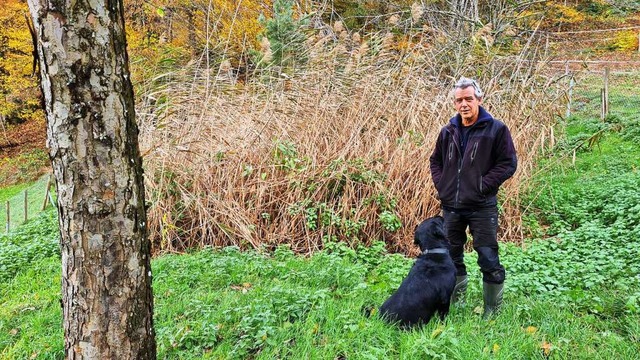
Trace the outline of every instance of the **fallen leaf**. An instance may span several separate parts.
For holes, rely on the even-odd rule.
[[[537,327],[532,326],[528,326],[525,330],[526,333],[532,335],[536,333],[538,329],[537,328]]]
[[[240,291],[243,293],[247,293],[248,291],[252,286],[250,283],[244,283],[240,285],[232,285],[230,286],[232,290]]]
[[[431,339],[435,339],[437,337],[443,332],[444,328],[445,327],[439,326],[436,329],[435,328],[431,334]]]
[[[551,352],[552,348],[552,344],[546,341],[543,341],[541,345],[541,347],[545,356],[549,356]]]
[[[479,306],[478,306],[474,308],[473,312],[476,314],[482,314],[484,312],[483,307]]]
[[[19,330],[20,329],[15,328],[11,330],[9,331],[11,332],[9,332],[11,336],[16,336],[18,334]]]
[[[496,343],[494,343],[492,349],[492,353],[495,354],[500,350],[500,346]]]

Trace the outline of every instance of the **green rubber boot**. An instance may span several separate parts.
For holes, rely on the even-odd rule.
[[[487,319],[497,312],[500,308],[502,303],[503,297],[503,290],[504,284],[494,284],[483,282],[483,288],[484,310],[483,318]]]
[[[451,296],[451,303],[455,303],[459,301],[464,298],[465,293],[467,289],[468,283],[468,279],[467,275],[464,275],[460,276],[456,276],[456,283],[453,292]]]

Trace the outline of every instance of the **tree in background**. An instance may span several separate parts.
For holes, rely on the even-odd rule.
[[[37,95],[38,80],[32,73],[32,42],[25,16],[25,4],[18,0],[0,0],[0,49],[0,119],[4,119],[9,123],[17,123],[43,117],[40,108],[40,102]]]
[[[52,0],[28,0],[38,37],[38,51],[41,64],[42,88],[45,101],[48,132],[48,145],[57,187],[62,260],[62,295],[65,356],[70,359],[152,359],[156,357],[151,283],[150,250],[147,232],[142,160],[138,145],[138,128],[135,121],[134,98],[129,71],[122,0],[61,2]]]

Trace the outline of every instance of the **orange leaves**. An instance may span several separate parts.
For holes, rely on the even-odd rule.
[[[542,355],[546,358],[550,356],[554,348],[554,347],[551,342],[547,341],[543,336],[543,340],[539,343],[539,348],[541,349]],[[529,326],[525,328],[524,327],[524,332],[528,335],[535,337],[538,332],[538,328],[534,326]]]
[[[551,343],[544,340],[541,344],[541,348],[545,357],[548,357],[551,353],[553,347]]]

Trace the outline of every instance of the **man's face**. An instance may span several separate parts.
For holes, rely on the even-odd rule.
[[[464,123],[473,123],[477,120],[479,111],[479,107],[482,101],[477,99],[475,95],[473,86],[470,86],[463,89],[457,88],[454,93],[454,104],[456,111],[460,114],[462,118]]]

